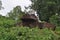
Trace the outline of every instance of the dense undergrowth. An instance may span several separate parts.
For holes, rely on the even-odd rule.
[[[28,27],[24,27],[20,26],[22,27],[14,27],[8,28],[0,27],[0,40],[60,40],[60,35],[59,37],[60,34],[55,33],[55,31],[50,30],[46,28],[44,29],[32,28],[32,29]]]
[[[12,25],[15,24],[15,21],[11,19],[5,18],[0,18],[0,40],[60,40],[60,27],[57,26],[56,30],[54,31],[50,30],[46,28],[42,29],[40,29],[36,27],[37,28],[32,28],[20,26],[19,27],[17,26]]]

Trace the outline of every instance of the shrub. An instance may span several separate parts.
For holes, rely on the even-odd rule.
[[[56,15],[52,15],[54,16],[51,16],[50,21],[50,23],[57,25],[55,26],[60,26],[60,16]]]
[[[42,29],[34,28],[30,29],[29,27],[14,27],[8,28],[0,27],[0,40],[58,40],[58,38],[55,34],[54,36],[54,32],[52,30],[48,30],[46,27],[46,29]]]
[[[0,18],[0,26],[3,27],[8,28],[13,26],[15,22],[14,20],[6,18]]]

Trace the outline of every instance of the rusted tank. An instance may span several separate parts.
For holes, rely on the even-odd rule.
[[[33,14],[27,14],[23,15],[24,16],[20,19],[22,20],[22,24],[23,26],[34,27],[38,26],[38,21],[37,17]]]
[[[45,28],[45,27],[49,29],[55,30],[56,26],[50,23],[46,22],[42,23],[38,21],[37,17],[33,14],[27,14],[23,15],[23,17],[21,18],[22,22],[16,24],[20,26],[22,26],[20,25],[32,28],[35,27],[39,27],[41,29]]]

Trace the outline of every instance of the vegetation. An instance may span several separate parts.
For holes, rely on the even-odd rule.
[[[0,10],[3,9],[5,8],[3,7],[2,6],[2,1],[0,0]]]
[[[1,0],[0,2],[0,11],[2,7],[2,5]]]
[[[14,20],[7,18],[9,17],[0,16],[0,26],[2,27],[4,27],[9,28],[7,27],[12,27],[15,22]]]
[[[59,28],[57,27],[55,31],[50,30],[46,28],[44,29],[40,29],[36,27],[37,28],[32,28],[20,26],[18,27],[17,25],[15,28],[14,24],[16,22],[12,19],[10,19],[7,17],[1,16],[0,21],[0,40],[60,40],[60,28],[59,30],[60,26]]]
[[[44,21],[49,22],[49,18],[53,15],[57,14],[60,15],[60,0],[31,0],[32,4],[33,5],[29,6],[30,8],[36,10],[39,15],[40,20]]]
[[[21,11],[21,7],[19,6],[14,7],[13,10],[11,10],[8,14],[7,13],[8,17],[0,15],[0,40],[60,40],[60,0],[31,0],[32,4],[32,5],[27,8],[30,8],[36,10],[39,15],[40,20],[44,22],[49,22],[56,25],[56,30],[54,31],[51,30],[46,28],[42,29],[37,28],[39,27],[32,28],[20,26],[15,26],[14,24],[18,22],[21,22],[20,18],[26,13]],[[2,4],[0,0],[0,9],[1,11]],[[26,11],[26,10],[25,9],[25,11]]]
[[[21,15],[24,15],[24,12],[21,11],[21,7],[19,6],[17,6],[12,9],[14,10],[12,10],[6,15],[10,16],[8,17],[16,21],[21,20],[19,19],[23,16]]]
[[[31,29],[27,27],[16,27],[6,28],[0,27],[0,40],[60,40],[59,37],[60,39],[59,35],[56,35],[53,31],[46,29],[42,29],[42,30],[37,28],[33,28]]]
[[[57,25],[55,26],[60,26],[60,16],[56,15],[52,15],[54,16],[51,16],[50,21],[50,23]]]

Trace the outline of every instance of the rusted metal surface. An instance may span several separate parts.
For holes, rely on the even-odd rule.
[[[37,17],[33,14],[29,15],[31,14],[27,14],[23,15],[23,17],[21,19],[21,20],[28,19],[36,20],[37,22]]]
[[[46,28],[50,29],[55,30],[56,26],[50,23],[45,22],[43,23],[39,22],[37,18],[34,14],[30,15],[28,14],[24,14],[26,15],[23,15],[22,19],[21,17],[22,22],[21,23],[17,23],[19,26],[23,25],[21,26],[26,26],[31,28],[35,27],[39,27],[41,29],[46,27]]]
[[[44,22],[44,26],[42,27],[45,27],[54,31],[56,28],[57,27],[53,24],[46,22]]]

